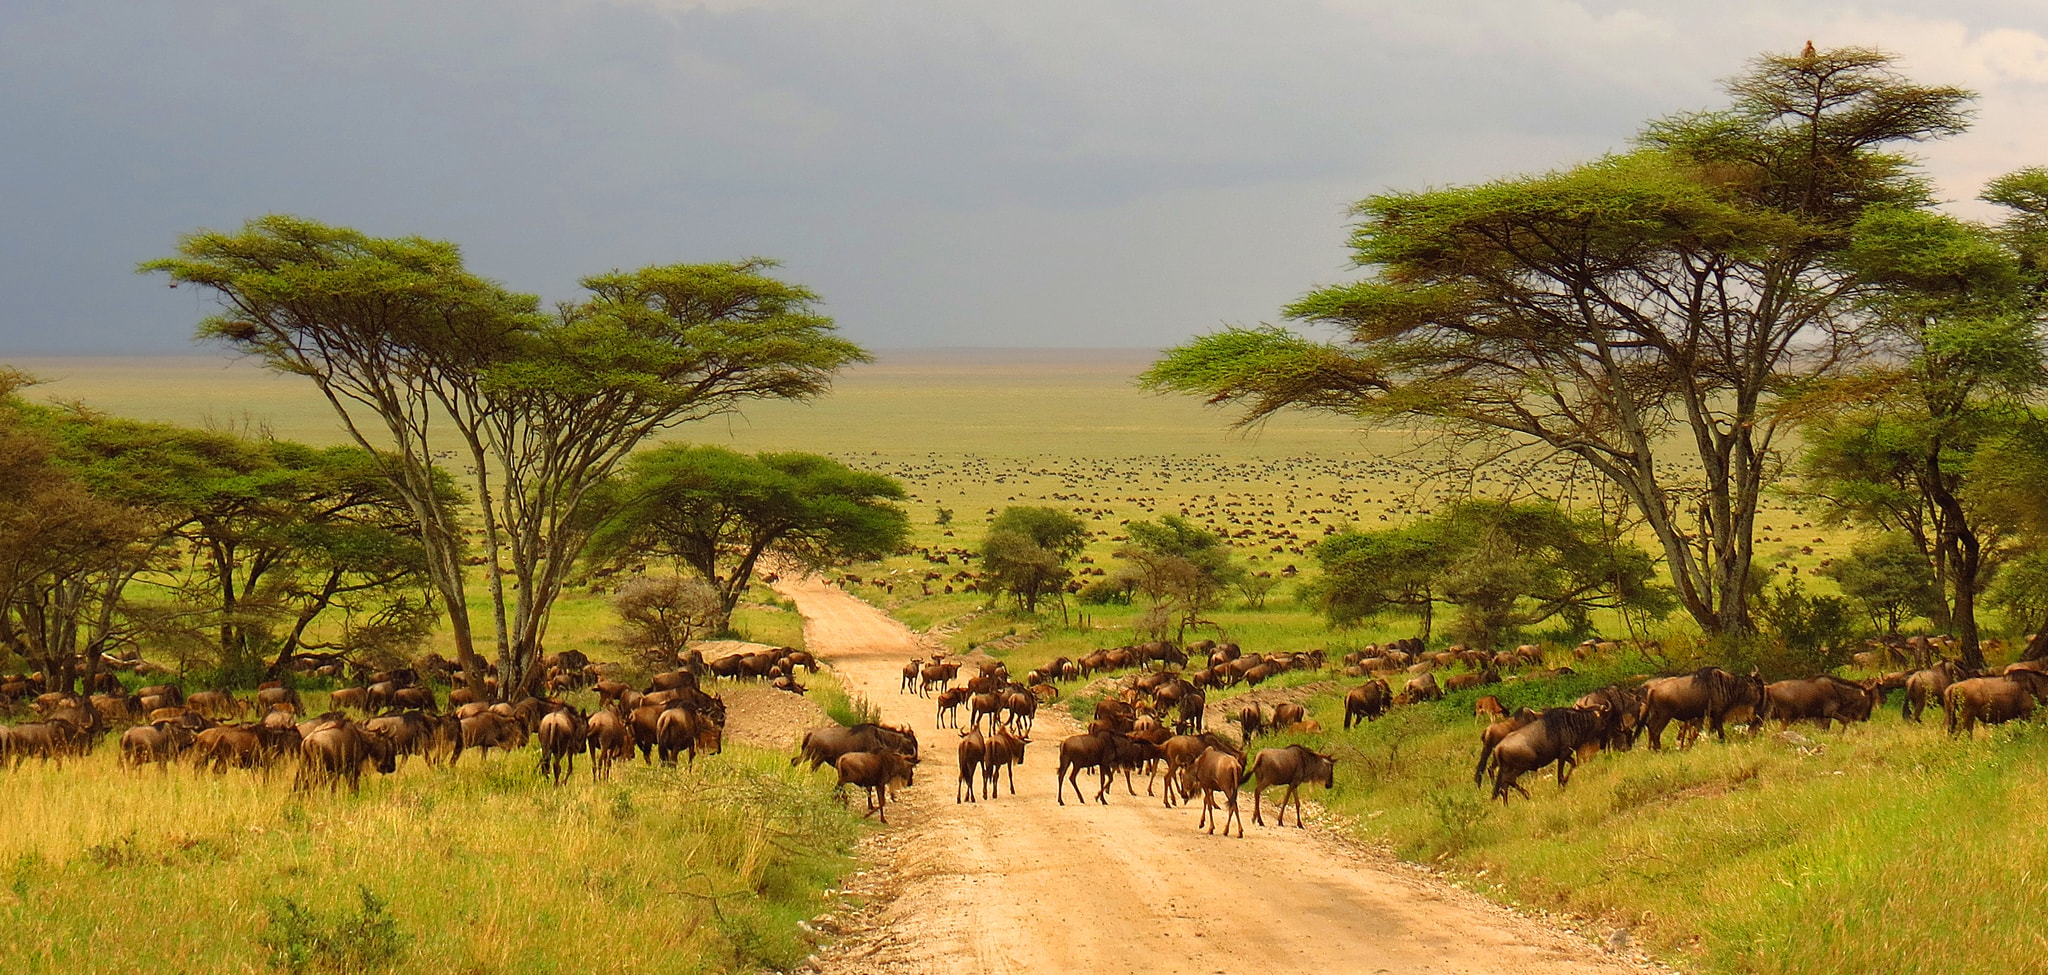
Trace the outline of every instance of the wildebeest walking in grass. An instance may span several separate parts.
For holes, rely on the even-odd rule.
[[[1546,709],[1532,722],[1512,732],[1498,745],[1493,754],[1494,776],[1493,798],[1508,802],[1507,790],[1512,787],[1526,798],[1532,798],[1517,780],[1524,774],[1555,762],[1560,789],[1567,785],[1570,768],[1576,766],[1582,750],[1603,743],[1607,738],[1610,712],[1604,705]]]
[[[1973,678],[1957,682],[1948,687],[1944,696],[1947,728],[1951,734],[1972,735],[1977,721],[1994,724],[2029,718],[2039,704],[2048,700],[2048,674],[2031,670],[2009,669],[2004,676]]]

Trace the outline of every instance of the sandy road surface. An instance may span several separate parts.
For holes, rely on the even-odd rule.
[[[953,803],[956,732],[936,728],[932,701],[898,692],[902,663],[919,653],[915,635],[885,614],[819,579],[783,579],[776,588],[799,603],[808,649],[831,663],[848,686],[881,706],[885,721],[913,725],[924,750],[916,785],[890,806],[892,829],[877,842],[884,865],[855,885],[881,905],[819,960],[828,973],[1410,973],[1613,973],[1637,970],[1583,942],[1319,831],[1250,826],[1250,797],[1243,798],[1248,838],[1209,836],[1193,829],[1200,807],[1165,809],[1157,798],[1129,796],[1119,783],[1108,805],[1057,803],[1045,794],[1057,764],[1057,742],[1077,730],[1060,707],[1041,709],[1015,795],[970,805]]]

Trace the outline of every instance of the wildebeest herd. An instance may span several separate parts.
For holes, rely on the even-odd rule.
[[[1238,788],[1256,780],[1254,821],[1261,824],[1263,792],[1278,785],[1299,812],[1301,784],[1334,785],[1335,757],[1298,745],[1260,751],[1248,761],[1246,745],[1268,728],[1311,733],[1322,729],[1298,703],[1248,704],[1237,711],[1235,740],[1205,728],[1208,691],[1238,684],[1254,685],[1291,669],[1323,670],[1324,653],[1246,654],[1234,645],[1202,641],[1182,649],[1164,641],[1092,652],[1078,659],[1056,658],[1015,682],[1001,662],[988,661],[956,689],[962,664],[942,658],[913,660],[904,667],[902,690],[936,697],[939,723],[959,725],[958,708],[970,709],[969,730],[961,733],[957,801],[973,801],[977,768],[988,798],[1000,769],[1021,761],[1033,710],[1060,697],[1054,684],[1133,667],[1096,703],[1087,731],[1059,743],[1055,800],[1063,806],[1069,787],[1083,801],[1082,771],[1095,775],[1094,800],[1105,803],[1119,773],[1135,797],[1134,776],[1146,774],[1150,796],[1163,772],[1165,805],[1204,796],[1200,829],[1236,819]],[[1485,720],[1473,780],[1505,803],[1512,792],[1530,797],[1521,780],[1527,773],[1554,766],[1561,789],[1579,763],[1600,750],[1627,750],[1645,735],[1656,750],[1675,724],[1680,747],[1690,746],[1704,731],[1724,740],[1730,726],[1758,733],[1767,722],[1812,722],[1824,729],[1868,720],[1891,690],[1903,691],[1902,715],[1917,722],[1929,702],[1941,703],[1951,732],[1967,735],[1976,724],[2023,719],[2048,700],[2048,662],[2024,661],[1989,673],[1967,673],[1948,660],[1860,681],[1829,675],[1769,682],[1712,666],[1673,676],[1641,678],[1600,688],[1565,706],[1507,712],[1494,694],[1477,698],[1474,711]],[[1397,706],[1442,699],[1444,694],[1513,680],[1570,676],[1570,666],[1545,669],[1546,653],[1534,644],[1492,654],[1458,646],[1426,653],[1418,641],[1405,640],[1348,653],[1334,665],[1347,676],[1369,678],[1344,695],[1344,728],[1380,719]],[[1613,655],[1622,648],[1613,642],[1589,640],[1573,650],[1576,660]],[[1402,676],[1398,692],[1386,677]]]
[[[355,673],[353,685],[331,691],[327,712],[303,718],[300,694],[282,682],[268,682],[247,698],[216,689],[187,692],[175,683],[129,689],[105,674],[89,695],[46,689],[38,674],[0,677],[0,707],[32,711],[37,720],[0,728],[0,760],[15,768],[30,758],[59,763],[89,754],[117,728],[120,763],[133,769],[187,759],[194,768],[222,773],[232,768],[265,772],[296,762],[295,789],[358,787],[365,767],[388,774],[413,755],[436,767],[455,764],[471,749],[515,752],[537,743],[539,772],[557,785],[573,773],[576,757],[587,756],[593,778],[607,777],[615,763],[638,752],[644,762],[668,765],[721,751],[727,715],[724,699],[701,688],[700,679],[719,676],[763,678],[801,694],[793,678],[800,668],[816,672],[817,662],[803,651],[780,648],[706,661],[692,657],[676,670],[655,674],[642,690],[608,678],[576,650],[548,655],[544,696],[486,703],[475,699],[460,670],[431,654],[418,667]],[[566,703],[562,693],[594,689],[598,706],[588,710]],[[446,708],[424,675],[452,685]]]

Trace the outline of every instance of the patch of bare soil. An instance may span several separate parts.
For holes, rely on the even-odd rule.
[[[819,580],[784,577],[776,588],[796,601],[805,619],[806,648],[834,665],[850,692],[864,693],[881,707],[884,720],[914,726],[925,751],[916,781],[889,810],[892,827],[872,838],[865,851],[877,866],[851,878],[844,889],[860,905],[820,922],[839,939],[813,966],[826,973],[1349,973],[1615,973],[1640,970],[1622,956],[1605,953],[1581,938],[1509,911],[1321,827],[1303,829],[1250,826],[1250,796],[1244,798],[1248,838],[1211,836],[1193,829],[1200,807],[1164,808],[1160,799],[1114,788],[1108,805],[1044,799],[1061,739],[1077,730],[1060,708],[1042,709],[1015,793],[972,804],[954,803],[956,732],[937,729],[932,701],[898,691],[902,663],[921,652],[916,635],[878,610]]]

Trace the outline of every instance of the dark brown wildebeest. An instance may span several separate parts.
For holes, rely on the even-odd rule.
[[[1059,763],[1056,772],[1056,797],[1060,805],[1064,805],[1063,790],[1070,782],[1075,789],[1079,800],[1086,801],[1078,785],[1078,777],[1083,769],[1094,769],[1100,778],[1096,801],[1107,805],[1107,795],[1114,778],[1119,740],[1127,737],[1115,731],[1104,730],[1070,737],[1061,742]]]
[[[973,694],[969,699],[970,723],[978,728],[986,715],[990,733],[994,730],[1000,722],[1004,701],[1003,696],[993,691]]]
[[[825,764],[835,764],[840,756],[855,752],[891,751],[914,759],[920,749],[913,730],[876,724],[861,724],[849,728],[834,726],[808,732],[803,737],[798,754],[791,759],[791,766],[809,759],[813,771]]]
[[[412,709],[403,712],[371,718],[361,723],[365,729],[382,735],[391,740],[395,759],[402,765],[407,756],[425,754],[433,743],[437,724],[418,709]],[[266,726],[274,719],[281,719],[289,724],[289,712],[279,711],[266,716]],[[292,741],[292,749],[296,751],[300,740]]]
[[[541,719],[537,733],[540,746],[540,773],[558,786],[573,773],[574,756],[588,748],[588,721],[581,712],[570,707],[550,712]]]
[[[337,689],[330,694],[330,706],[336,709],[349,708],[362,712],[368,712],[367,692],[362,688],[348,687]]]
[[[1115,743],[1111,769],[1112,778],[1116,770],[1123,770],[1128,793],[1135,797],[1133,778],[1135,772],[1156,762],[1163,756],[1159,745],[1171,737],[1154,722],[1151,727],[1137,730],[1130,735],[1117,737]],[[1148,779],[1148,795],[1152,794],[1152,780]]]
[[[1266,726],[1264,712],[1259,704],[1253,703],[1241,708],[1237,717],[1241,733],[1241,739],[1247,746]]]
[[[908,787],[914,784],[915,757],[906,757],[894,751],[867,752],[861,751],[840,755],[834,764],[838,774],[838,789],[852,783],[864,788],[868,802],[867,815],[879,813],[881,822],[886,823],[886,804],[890,787],[896,785]]]
[[[167,771],[169,762],[190,745],[195,736],[191,731],[173,720],[129,728],[120,739],[121,756],[124,764],[136,769],[149,762],[155,762],[161,771]]]
[[[1433,673],[1426,672],[1409,679],[1396,697],[1393,703],[1400,704],[1442,700],[1443,690],[1436,680]]]
[[[346,779],[352,793],[359,792],[362,767],[368,761],[379,773],[390,774],[396,770],[391,740],[382,735],[370,732],[350,722],[323,728],[301,742],[301,763],[294,789],[301,790],[315,788],[324,780],[334,792],[342,779]]]
[[[1121,733],[1127,733],[1134,729],[1137,716],[1135,708],[1130,704],[1120,700],[1106,698],[1098,702],[1094,710],[1091,725],[1099,724]]]
[[[1203,752],[1212,747],[1233,754],[1242,762],[1244,753],[1227,739],[1216,733],[1202,733],[1197,735],[1181,735],[1170,738],[1161,745],[1163,773],[1167,783],[1162,804],[1172,808],[1180,800],[1191,798],[1192,792],[1180,792],[1178,798],[1176,785],[1182,781],[1181,773]],[[1148,795],[1152,789],[1148,783]]]
[[[1644,684],[1643,725],[1649,733],[1652,749],[1661,751],[1661,732],[1672,721],[1705,723],[1725,742],[1725,724],[1732,712],[1747,703],[1761,708],[1764,682],[1754,673],[1747,677],[1739,677],[1719,668],[1708,666],[1687,675],[1653,680]]]
[[[1004,710],[1008,713],[1006,725],[1028,736],[1033,723],[1038,704],[1038,698],[1027,690],[1013,686],[1003,697]]]
[[[1914,672],[1906,678],[1901,713],[1904,719],[1920,722],[1926,706],[1931,702],[1940,705],[1949,686],[1967,677],[1966,672],[1953,662],[1944,660],[1929,668]]]
[[[1301,705],[1293,703],[1281,703],[1274,706],[1270,722],[1271,727],[1285,729],[1307,720],[1307,709]]]
[[[1257,780],[1254,788],[1255,824],[1263,825],[1262,812],[1262,794],[1269,787],[1282,784],[1287,787],[1281,799],[1276,825],[1284,827],[1284,814],[1290,799],[1294,802],[1297,815],[1297,827],[1303,827],[1298,789],[1303,784],[1320,782],[1326,789],[1333,788],[1336,759],[1333,755],[1317,753],[1297,743],[1283,748],[1261,750],[1254,759],[1251,774]]]
[[[424,686],[414,685],[399,688],[391,696],[391,706],[395,708],[419,710],[425,712],[437,711],[438,703],[432,689]]]
[[[2038,704],[2048,701],[2048,674],[2032,670],[2008,670],[2003,676],[1972,678],[1956,682],[1947,689],[1943,698],[1948,730],[1952,734],[1973,735],[1975,723],[1981,720],[1988,725],[2029,718]]]
[[[660,713],[656,721],[656,741],[659,748],[661,763],[666,766],[674,766],[677,754],[687,752],[689,763],[693,765],[696,753],[717,754],[722,750],[722,729],[709,717],[683,707],[670,707]]]
[[[1493,797],[1508,802],[1507,789],[1512,788],[1527,798],[1532,798],[1519,783],[1519,776],[1555,762],[1560,789],[1567,785],[1570,768],[1576,767],[1582,751],[1603,743],[1608,738],[1610,712],[1603,704],[1590,707],[1547,708],[1532,722],[1506,736],[1493,752],[1494,778]]]
[[[1351,689],[1346,695],[1344,727],[1348,730],[1356,723],[1374,720],[1387,713],[1392,704],[1393,695],[1386,680],[1376,678]]]
[[[262,738],[254,728],[223,725],[205,729],[196,736],[190,750],[194,757],[194,770],[203,769],[210,764],[214,772],[221,773],[231,766],[246,769],[255,768],[262,764],[264,757]]]
[[[1499,674],[1489,667],[1478,672],[1452,676],[1446,679],[1443,686],[1446,691],[1460,691],[1484,685],[1500,683]]]
[[[1834,721],[1844,725],[1869,719],[1878,697],[1874,687],[1853,682],[1829,675],[1821,675],[1816,677],[1778,681],[1766,685],[1761,720],[1779,720],[1782,730],[1794,721],[1811,720],[1826,731]]]
[[[621,760],[630,761],[634,748],[634,735],[629,722],[615,710],[606,707],[592,714],[587,723],[587,747],[591,751],[593,779],[608,777],[614,763]]]
[[[937,712],[936,727],[951,727],[958,728],[958,710],[972,695],[971,690],[965,687],[946,689],[937,695],[936,704]]]
[[[1183,772],[1192,788],[1202,790],[1204,809],[1196,828],[1206,827],[1211,835],[1215,833],[1217,805],[1215,792],[1224,792],[1229,816],[1224,822],[1224,835],[1229,836],[1229,821],[1237,821],[1239,838],[1243,838],[1244,834],[1238,800],[1240,783],[1245,779],[1242,759],[1220,749],[1207,748]]]
[[[899,689],[899,693],[916,691],[921,672],[921,668],[924,662],[922,658],[912,658],[902,669],[902,677]]]
[[[482,749],[483,757],[487,757],[490,749],[494,747],[510,752],[525,747],[529,738],[526,728],[519,720],[495,711],[487,710],[480,714],[460,719],[460,741],[451,758],[451,765],[458,763],[462,753],[471,748]]]
[[[956,784],[956,804],[963,802],[975,802],[978,785],[976,775],[986,752],[987,740],[977,724],[962,734],[957,749],[958,772],[959,778]],[[964,801],[961,795],[964,788]]]
[[[957,675],[961,665],[957,662],[948,662],[940,660],[935,660],[920,667],[919,674],[918,694],[927,696],[935,686],[941,690],[950,687],[952,681]]]
[[[993,798],[998,792],[999,778],[1003,769],[1008,768],[1010,793],[1015,796],[1015,767],[1022,764],[1026,747],[1030,742],[1029,737],[1019,737],[1005,727],[987,739],[981,761],[984,780],[984,797]]]
[[[1475,787],[1482,784],[1494,751],[1507,736],[1538,719],[1541,712],[1524,706],[1512,714],[1492,722],[1482,732],[1480,754],[1474,777]]]
[[[1617,684],[1604,687],[1581,696],[1573,704],[1585,707],[1600,705],[1609,708],[1616,731],[1609,745],[1620,750],[1629,750],[1643,729],[1642,716],[1645,693],[1641,685],[1630,686]]]

